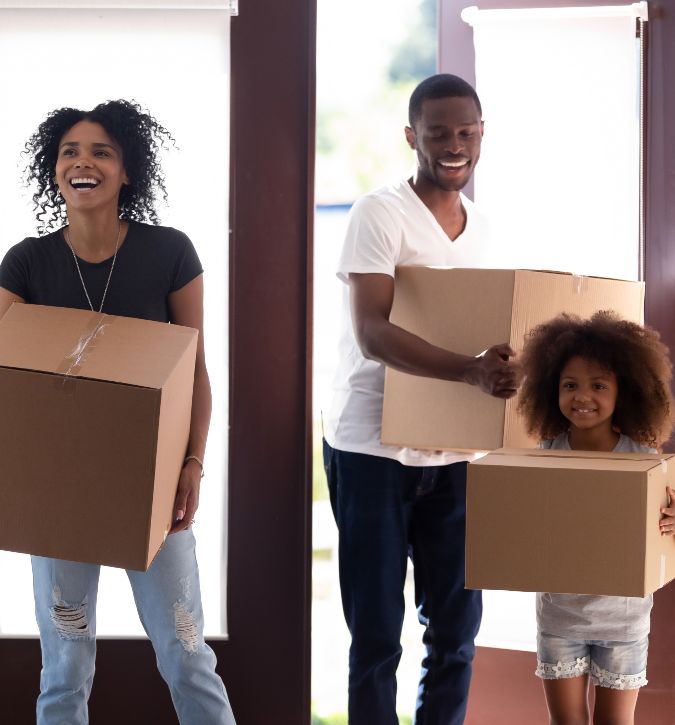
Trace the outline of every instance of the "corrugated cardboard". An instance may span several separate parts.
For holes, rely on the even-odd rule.
[[[6,515],[0,530],[0,549],[143,571],[147,570],[162,545],[170,527],[177,485],[188,441],[198,331],[190,328],[71,309],[14,304],[0,323],[0,495]]]
[[[493,345],[507,342],[516,350],[522,349],[525,334],[537,325],[563,312],[574,313],[586,319],[599,310],[615,310],[621,317],[643,324],[644,283],[526,270],[491,270],[400,266],[396,268],[395,297],[389,321],[437,346],[474,357]],[[527,447],[539,443],[528,437],[515,408],[517,399],[506,401],[489,396],[474,386],[409,375],[387,368],[385,385],[381,443],[389,445],[435,450],[490,451],[502,446]]]
[[[675,486],[675,455],[666,454],[613,453],[505,448],[494,452],[468,465],[466,553],[466,588],[644,597],[675,578],[675,538],[661,536],[659,530],[660,508],[667,505],[666,485]]]

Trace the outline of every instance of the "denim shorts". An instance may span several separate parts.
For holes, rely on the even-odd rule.
[[[537,640],[537,654],[538,662],[536,675],[543,679],[554,679],[569,678],[589,674],[595,685],[615,689],[637,689],[647,684],[646,673],[648,646],[648,635],[639,640],[626,642],[595,640],[578,640],[561,637],[538,631]]]

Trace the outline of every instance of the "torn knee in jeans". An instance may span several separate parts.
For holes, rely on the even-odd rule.
[[[68,640],[88,640],[93,638],[90,630],[86,612],[88,602],[88,598],[86,595],[81,604],[75,605],[67,603],[62,600],[60,586],[55,586],[52,594],[54,606],[50,611],[50,615],[60,638]]]
[[[186,611],[185,606],[179,602],[174,604],[175,629],[177,638],[181,641],[185,650],[192,653],[196,653],[196,647],[198,639],[197,634],[197,625],[193,615],[191,612]]]

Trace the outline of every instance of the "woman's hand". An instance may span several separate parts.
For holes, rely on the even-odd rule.
[[[675,492],[669,485],[666,489],[669,497],[669,508],[660,508],[660,513],[665,516],[659,521],[661,536],[670,536],[675,535]]]
[[[199,504],[199,496],[202,470],[198,462],[193,459],[189,459],[182,470],[179,482],[176,500],[174,508],[174,523],[168,534],[174,534],[187,529],[191,526],[192,521]]]

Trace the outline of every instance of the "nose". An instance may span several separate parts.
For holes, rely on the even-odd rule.
[[[461,155],[464,151],[464,144],[462,140],[458,134],[452,134],[448,139],[446,151],[454,155]]]
[[[587,395],[582,392],[577,392],[575,395],[575,400],[582,402],[590,401],[591,400],[590,396]]]
[[[93,162],[88,157],[85,153],[84,155],[79,156],[76,162],[76,168],[90,168],[93,166]]]

